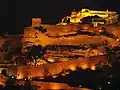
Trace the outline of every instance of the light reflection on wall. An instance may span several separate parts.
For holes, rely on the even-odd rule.
[[[51,89],[58,89],[62,88],[60,85],[56,84],[52,85],[50,85]]]
[[[88,65],[86,64],[82,64],[81,67],[83,70],[87,69],[88,67]]]
[[[65,70],[69,70],[73,71],[76,70],[76,66],[78,69],[78,67],[84,70],[86,70],[88,68],[92,69],[90,70],[95,70],[96,68],[96,66],[95,65],[101,62],[101,64],[108,65],[107,60],[106,62],[107,58],[106,56],[100,56],[98,57],[94,57],[94,59],[84,59],[74,60],[70,60],[62,62],[55,63],[49,64],[49,63],[44,65],[36,66],[21,66],[21,67],[17,69],[17,71],[18,69],[17,74],[19,74],[18,78],[21,76],[25,77],[24,76],[25,72],[29,74],[28,75],[29,78],[34,77],[45,77],[46,75],[49,76],[57,77],[53,75],[55,75],[65,71]]]
[[[49,62],[53,62],[56,61],[52,58],[48,58],[48,59]]]
[[[75,71],[76,70],[76,66],[75,65],[71,65],[69,66],[70,70]]]
[[[92,65],[91,68],[91,70],[96,70],[96,69],[95,65]]]

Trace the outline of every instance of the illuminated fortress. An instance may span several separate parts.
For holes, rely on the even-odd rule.
[[[47,77],[50,77],[55,78],[61,76],[59,75],[64,76],[71,73],[71,71],[74,71],[78,69],[86,70],[90,69],[95,71],[98,67],[111,66],[110,63],[105,47],[109,45],[112,49],[113,48],[120,45],[120,27],[113,26],[107,25],[118,21],[118,15],[116,12],[104,11],[98,11],[86,9],[82,9],[81,11],[77,12],[72,12],[70,16],[67,16],[63,18],[61,23],[62,25],[56,24],[58,25],[45,24],[41,24],[41,19],[39,18],[32,18],[32,26],[25,27],[24,30],[24,34],[22,35],[10,36],[12,35],[7,35],[3,37],[0,37],[0,46],[4,45],[5,47],[4,43],[7,41],[9,48],[11,49],[19,47],[22,47],[22,54],[25,55],[20,57],[14,56],[12,61],[14,61],[16,67],[12,70],[7,68],[8,69],[5,68],[9,75],[15,75],[17,79],[30,78],[30,79],[34,78],[43,79]],[[93,24],[93,22],[89,24],[79,24],[77,23],[81,23],[81,19],[82,19],[89,16],[96,16],[100,17],[104,19],[106,25],[100,26],[94,28],[91,24]],[[41,55],[42,56],[38,58],[38,56],[33,57],[33,55],[30,56],[32,49],[33,49],[37,48],[33,46],[39,46],[41,50],[39,51]],[[0,56],[4,58],[4,54],[7,54],[1,50]],[[5,66],[9,67],[13,64],[1,64],[1,66]],[[69,20],[69,24],[65,22],[64,23],[65,19]],[[23,64],[25,60],[26,65],[23,65]],[[108,34],[112,36],[110,36],[106,35]],[[0,71],[4,69],[3,68],[0,70]],[[28,56],[30,57],[32,58],[28,58]],[[105,34],[102,33],[104,32]]]
[[[65,20],[65,19],[70,21],[70,23],[80,23],[81,21],[81,19],[85,18],[83,17],[94,16],[98,16],[104,19],[105,20],[105,24],[111,24],[118,21],[118,16],[117,12],[107,11],[109,10],[103,11],[92,10],[86,9],[82,9],[82,10],[78,12],[74,11],[70,13],[72,14],[69,16],[64,17],[62,20],[63,23]]]

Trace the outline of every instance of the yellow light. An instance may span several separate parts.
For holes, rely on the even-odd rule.
[[[93,50],[94,54],[96,51],[97,50]]]
[[[39,60],[38,65],[42,65],[48,63],[44,60]]]
[[[95,70],[96,69],[95,65],[92,65],[91,68],[91,70]]]
[[[103,32],[103,30],[99,30],[99,32]]]
[[[50,62],[54,62],[54,59],[52,58],[48,58],[49,63]]]
[[[71,64],[70,69],[73,71],[77,70],[76,69],[76,67],[72,65]]]
[[[64,76],[67,74],[63,73],[60,75]]]
[[[55,84],[56,85],[50,85],[52,86],[51,89],[61,89],[60,86]]]
[[[56,75],[51,76],[54,78],[59,77]]]
[[[82,69],[87,69],[88,67],[88,65],[86,64],[84,64],[82,65],[81,66]]]
[[[23,79],[24,78],[23,75],[19,74],[19,76],[17,76],[17,79]]]
[[[69,70],[68,72],[65,72],[65,74],[70,74]]]

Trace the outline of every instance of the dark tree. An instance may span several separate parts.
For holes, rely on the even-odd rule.
[[[90,16],[86,17],[85,17],[80,20],[83,24],[91,24],[92,22],[92,17]]]
[[[31,84],[30,80],[26,80],[24,86],[24,90],[32,90]]]
[[[2,69],[1,73],[5,76],[7,76],[7,70],[3,69]]]
[[[92,24],[93,20],[98,22],[101,21],[105,22],[102,17],[100,17],[97,15],[93,16],[91,16],[85,17],[80,20],[83,24]]]
[[[34,64],[36,65],[37,63],[37,59],[40,58],[41,58],[47,62],[48,62],[44,57],[44,55],[46,51],[46,47],[42,47],[41,45],[36,46],[34,45],[26,48],[28,51],[28,56],[32,61],[34,58],[35,62]]]
[[[109,64],[112,65],[112,64],[114,60],[113,61],[114,54],[113,50],[109,47],[106,46],[105,49],[106,47],[106,51],[108,59]]]
[[[10,76],[10,78],[9,76],[6,82],[6,86],[10,87],[15,85],[16,83],[16,78],[14,76]]]
[[[37,26],[33,28],[40,30],[42,34],[43,33],[48,32],[46,31],[48,30],[41,26]]]

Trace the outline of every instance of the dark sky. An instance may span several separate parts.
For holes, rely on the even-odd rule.
[[[63,16],[67,15],[75,8],[77,10],[81,10],[83,8],[97,9],[106,10],[106,9],[120,11],[119,2],[119,0],[13,0],[16,2],[12,3],[11,2],[8,4],[7,0],[2,0],[4,4],[3,4],[2,8],[5,9],[1,12],[3,12],[1,16],[7,17],[9,21],[9,23],[11,26],[9,27],[13,29],[6,30],[4,31],[15,32],[23,31],[23,29],[25,26],[29,26],[31,23],[31,18],[34,17],[42,17],[44,23],[55,23],[60,20]],[[11,23],[11,19],[13,21],[14,23]],[[8,5],[9,7],[9,9],[8,10]],[[9,0],[10,2],[11,0]]]
[[[2,26],[1,28],[1,26],[5,25],[5,23],[8,18],[8,1],[6,0],[1,0],[3,1],[0,0],[0,26],[0,32],[4,31],[3,28]],[[1,25],[1,23],[2,23],[2,24]]]

